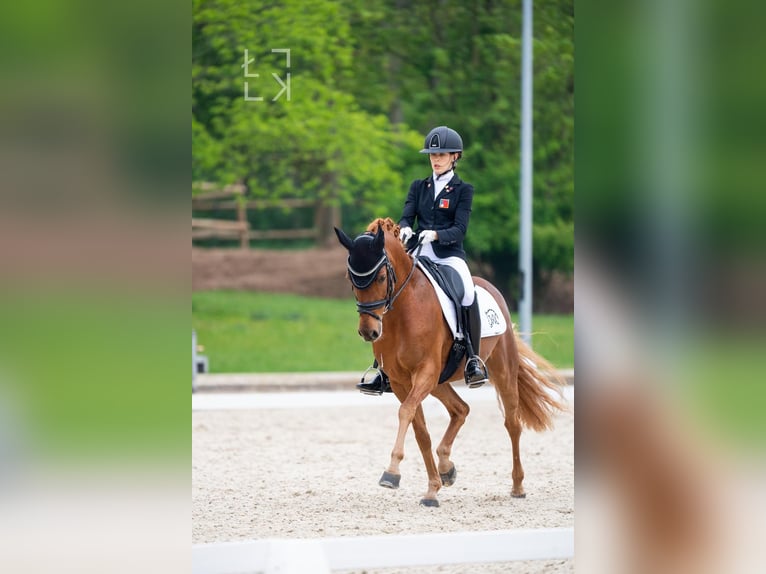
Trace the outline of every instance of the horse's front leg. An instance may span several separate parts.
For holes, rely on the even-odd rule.
[[[442,485],[441,479],[436,465],[431,447],[432,445],[430,435],[427,428],[422,406],[423,405],[419,405],[416,410],[415,416],[412,423],[416,439],[424,461],[428,477],[428,489],[423,499],[421,499],[420,505],[438,507],[439,503],[437,499],[437,494]]]
[[[407,431],[422,401],[429,393],[429,389],[422,385],[413,385],[409,392],[398,385],[392,383],[392,389],[401,403],[398,414],[399,422],[398,430],[389,465],[379,481],[379,485],[389,488],[398,488],[401,476],[399,466],[404,457],[404,444]]]

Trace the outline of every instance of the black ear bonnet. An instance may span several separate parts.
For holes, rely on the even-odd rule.
[[[353,285],[359,289],[365,289],[373,282],[379,270],[387,261],[385,249],[375,241],[376,237],[374,233],[369,232],[359,236],[354,240],[353,245],[349,251],[349,256],[347,262],[348,271]]]

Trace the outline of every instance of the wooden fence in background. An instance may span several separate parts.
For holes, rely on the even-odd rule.
[[[221,188],[212,183],[202,182],[193,184],[193,189],[200,191],[192,197],[192,210],[197,212],[204,211],[224,211],[231,210],[235,215],[235,219],[205,218],[192,217],[192,239],[204,239],[215,238],[239,240],[241,248],[248,248],[251,240],[284,239],[313,239],[317,245],[327,244],[334,238],[333,227],[341,224],[339,207],[329,206],[318,200],[294,198],[274,200],[243,199],[246,189],[244,185],[236,184]],[[302,228],[259,230],[251,229],[248,219],[248,209],[271,209],[294,208],[311,208],[314,214],[312,228]]]

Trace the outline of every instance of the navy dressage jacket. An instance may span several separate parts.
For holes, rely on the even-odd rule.
[[[456,173],[434,200],[433,176],[420,180],[416,180],[411,184],[399,223],[400,227],[411,227],[416,231],[408,243],[408,248],[416,244],[419,233],[424,230],[433,230],[437,232],[438,240],[432,243],[434,253],[441,258],[456,256],[465,260],[467,259],[463,246],[463,240],[467,231],[472,205],[474,189],[472,185],[461,180]],[[417,228],[414,226],[417,218]]]

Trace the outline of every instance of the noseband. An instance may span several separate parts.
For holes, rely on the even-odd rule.
[[[352,268],[349,261],[347,267],[352,285],[359,290],[364,290],[370,287],[377,276],[381,268],[385,266],[387,273],[386,282],[387,280],[386,298],[369,302],[356,302],[357,310],[359,314],[366,314],[382,322],[382,315],[385,315],[393,306],[394,301],[400,295],[412,276],[417,265],[413,260],[413,265],[409,273],[399,289],[395,293],[394,291],[397,280],[395,271],[387,255],[385,249],[383,249],[383,254],[380,260],[375,264],[371,270],[364,272],[360,272]],[[379,315],[372,311],[383,306],[383,312]]]

